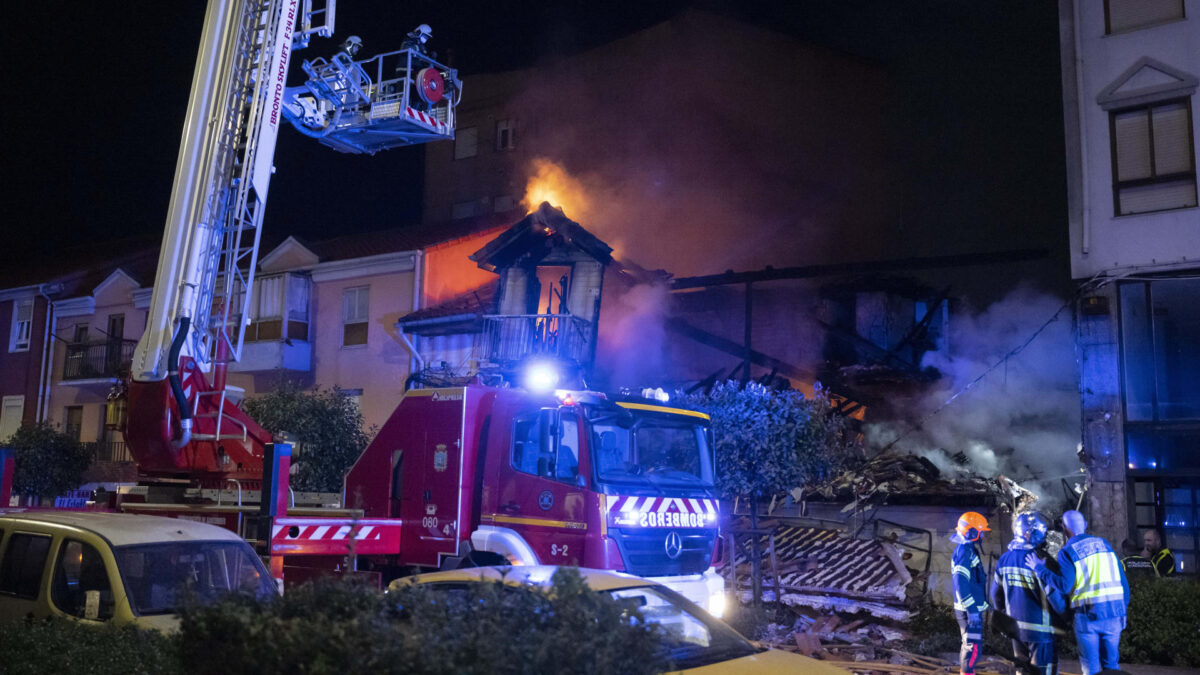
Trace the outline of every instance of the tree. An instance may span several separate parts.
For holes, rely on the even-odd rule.
[[[344,475],[366,447],[369,439],[363,428],[363,417],[355,402],[338,388],[326,389],[317,388],[308,393],[288,386],[263,396],[247,399],[243,405],[244,412],[273,434],[287,433],[297,442],[296,471],[291,482],[294,489],[324,492],[339,492],[342,488]]]
[[[774,390],[753,382],[744,384],[727,380],[713,387],[708,394],[695,394],[685,397],[681,402],[709,414],[716,446],[718,488],[728,498],[741,498],[749,503],[753,531],[758,529],[758,508],[762,499],[819,479],[836,469],[858,446],[857,436],[850,431],[844,417],[834,409],[825,391],[817,385],[814,398],[808,399],[796,390]],[[751,537],[755,600],[761,596],[761,577],[758,550],[759,536]]]
[[[33,425],[22,426],[5,444],[14,450],[15,467],[12,490],[17,494],[34,495],[45,498],[59,495],[80,485],[84,474],[91,462],[91,452],[78,441],[59,431],[49,424],[44,422]]]

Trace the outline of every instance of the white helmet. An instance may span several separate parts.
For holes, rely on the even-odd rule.
[[[421,24],[408,35],[417,39],[423,43],[430,39],[432,36],[432,28],[427,24]]]

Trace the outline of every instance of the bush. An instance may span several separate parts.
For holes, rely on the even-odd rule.
[[[53,497],[76,488],[81,484],[84,473],[91,462],[91,454],[82,444],[46,423],[21,427],[5,444],[14,450],[15,466],[12,489],[14,494],[35,495],[42,497]]]
[[[0,671],[10,675],[40,675],[44,673],[70,673],[74,675],[114,675],[167,674],[181,672],[174,639],[155,631],[140,630],[132,627],[120,628],[89,625],[66,619],[53,619],[45,621],[20,621],[0,626]]]
[[[449,591],[414,585],[383,595],[373,588],[339,581],[322,581],[289,591],[285,596],[267,604],[235,596],[210,606],[189,608],[183,613],[180,650],[189,672],[225,674],[234,663],[241,672],[337,673],[358,672],[409,674],[462,673],[650,673],[664,670],[656,628],[632,619],[620,602],[589,590],[576,570],[562,570],[556,574],[550,594],[528,587],[515,587],[494,583],[467,583],[461,590]]]
[[[337,388],[304,392],[289,386],[263,396],[249,399],[243,403],[243,410],[272,435],[286,432],[296,439],[298,449],[293,459],[297,469],[290,483],[294,489],[323,492],[341,492],[344,475],[365,449],[369,439],[363,428],[363,416],[354,401]]]
[[[1174,578],[1167,579],[1150,578],[1134,580],[1131,586],[1131,599],[1126,628],[1121,637],[1121,658],[1123,662],[1193,667],[1200,667],[1200,580]]]

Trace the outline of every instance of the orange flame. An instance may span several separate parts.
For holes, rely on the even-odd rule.
[[[548,202],[553,206],[561,208],[566,215],[576,220],[584,219],[590,208],[590,201],[582,183],[568,174],[562,166],[546,158],[535,158],[522,204],[527,211],[532,211],[543,202]]]

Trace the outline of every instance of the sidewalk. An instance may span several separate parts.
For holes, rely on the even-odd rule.
[[[1200,673],[1200,669],[1181,667],[1121,663],[1122,670],[1133,675],[1179,675]],[[1059,671],[1060,675],[1072,674],[1079,675],[1082,671],[1078,660],[1059,660]]]

